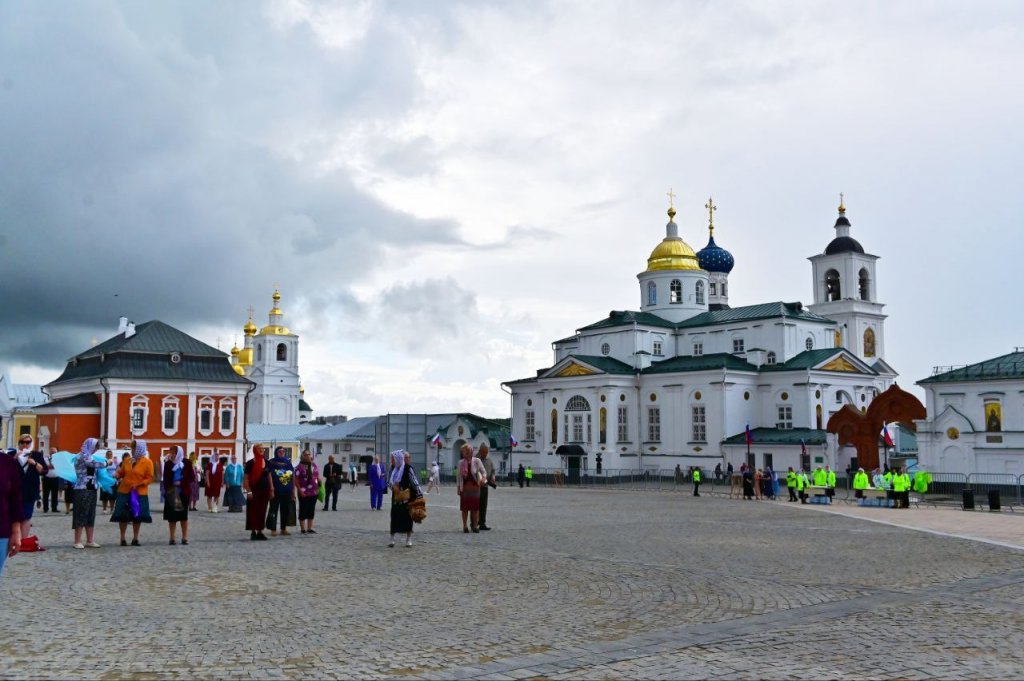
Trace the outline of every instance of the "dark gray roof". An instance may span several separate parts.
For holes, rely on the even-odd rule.
[[[56,400],[37,406],[36,409],[55,408],[100,408],[100,402],[96,393],[80,393],[79,394]]]
[[[135,334],[127,338],[121,333],[77,355],[79,359],[122,351],[142,353],[165,353],[178,352],[184,355],[216,357],[227,357],[227,354],[208,345],[159,320],[154,320],[137,325]]]

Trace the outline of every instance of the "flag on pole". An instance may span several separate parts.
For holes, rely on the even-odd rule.
[[[434,434],[434,436],[430,442],[431,446],[440,447],[443,441],[443,440],[439,432]]]
[[[514,436],[510,434],[510,441],[511,445],[513,448],[518,446],[519,442],[518,441]]]
[[[800,442],[801,450],[801,454],[806,456],[807,452],[806,447],[804,439],[801,439]]]
[[[890,430],[890,426],[883,422],[882,429],[880,435],[884,441],[886,447],[894,447],[894,440],[891,434]]]
[[[745,427],[745,438],[746,444],[749,448],[753,440],[752,433],[748,422]]]

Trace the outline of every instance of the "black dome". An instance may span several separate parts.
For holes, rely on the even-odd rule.
[[[848,236],[840,236],[832,240],[827,246],[825,250],[825,255],[831,255],[850,252],[861,253],[865,253],[864,249],[856,239]]]

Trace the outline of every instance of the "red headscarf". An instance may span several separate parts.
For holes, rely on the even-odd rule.
[[[253,450],[254,456],[252,469],[249,476],[250,489],[257,484],[261,477],[264,469],[264,451],[261,445],[254,445]]]

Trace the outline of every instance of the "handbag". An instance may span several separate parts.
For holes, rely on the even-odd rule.
[[[421,496],[409,502],[408,507],[410,518],[416,523],[421,523],[427,517],[426,502],[425,497]]]
[[[394,493],[394,497],[393,499],[395,503],[401,503],[408,502],[410,498],[410,489],[400,489]]]

